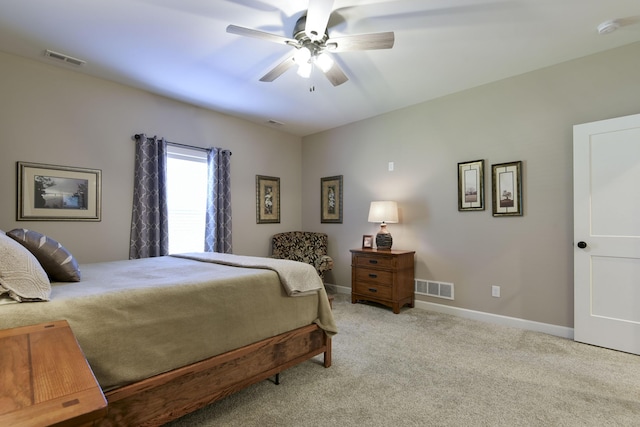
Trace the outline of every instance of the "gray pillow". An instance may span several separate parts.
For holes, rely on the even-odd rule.
[[[51,289],[50,283],[44,270],[34,255],[21,245],[5,235],[4,233],[0,233],[0,294],[7,294],[16,301],[45,301],[49,300]]]
[[[26,248],[35,256],[42,266],[51,280],[62,282],[75,282],[80,281],[81,277],[80,270],[77,261],[69,251],[57,241],[36,231],[25,229],[15,229],[7,232],[7,235],[15,240]]]

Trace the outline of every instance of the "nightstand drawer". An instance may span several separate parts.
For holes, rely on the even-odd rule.
[[[377,298],[386,299],[390,299],[392,296],[392,288],[378,284],[356,282],[353,291],[358,294],[365,296],[369,296]]]
[[[368,267],[385,268],[392,269],[394,266],[393,258],[373,255],[358,255],[356,258],[356,267]]]
[[[355,275],[356,281],[361,282],[369,282],[378,284],[390,287],[392,283],[393,279],[393,273],[388,271],[376,270],[372,269],[360,268],[356,270]]]

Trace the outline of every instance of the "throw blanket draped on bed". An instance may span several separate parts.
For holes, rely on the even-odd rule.
[[[257,257],[218,253],[214,252],[199,252],[197,253],[189,253],[175,254],[171,256],[238,267],[265,269],[273,270],[277,273],[284,288],[289,296],[303,296],[318,292],[324,286],[315,268],[309,264],[289,260]]]

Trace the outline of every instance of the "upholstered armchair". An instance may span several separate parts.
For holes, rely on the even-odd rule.
[[[328,238],[326,234],[314,232],[292,231],[294,232],[285,232],[277,234],[272,237],[272,257],[275,258],[305,262],[315,267],[320,277],[324,280],[324,273],[333,268],[333,259],[327,255]]]

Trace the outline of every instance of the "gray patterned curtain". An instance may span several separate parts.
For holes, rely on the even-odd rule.
[[[231,152],[220,148],[213,148],[209,150],[207,161],[208,165],[208,190],[205,232],[205,251],[211,252],[228,253],[232,253],[231,222],[231,197],[230,174],[230,162]]]
[[[166,181],[167,171],[166,141],[157,137],[149,138],[142,134],[136,136],[136,147],[134,181],[134,194],[129,258],[134,259],[168,255],[168,214]]]

